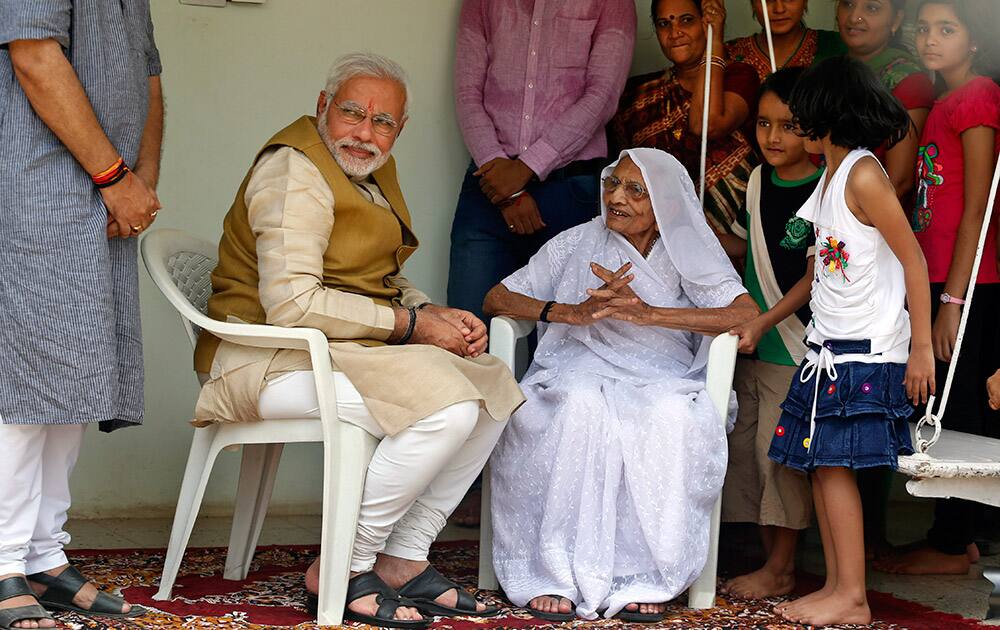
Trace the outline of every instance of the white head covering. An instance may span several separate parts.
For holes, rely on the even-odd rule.
[[[623,159],[628,157],[639,167],[649,193],[661,240],[653,247],[663,247],[674,266],[684,279],[695,284],[711,286],[733,277],[735,271],[716,237],[706,222],[691,179],[686,170],[673,156],[659,149],[647,148],[635,148],[622,151],[616,161],[603,169],[602,178],[609,176]],[[607,208],[602,194],[601,199],[601,215],[606,222]],[[613,232],[618,239],[628,244],[624,236]]]
[[[746,292],[718,240],[707,225],[688,173],[672,155],[657,149],[642,148],[623,151],[616,162],[605,168],[601,176],[610,175],[620,160],[628,156],[641,169],[661,236],[645,259],[623,235],[609,230],[605,222],[607,211],[602,199],[602,216],[554,237],[524,268],[503,281],[510,290],[540,299],[575,305],[587,299],[586,289],[599,287],[602,283],[590,270],[591,261],[613,271],[630,261],[635,278],[629,285],[638,296],[652,306],[684,308],[728,306],[736,296]],[[668,375],[704,380],[700,372],[706,366],[708,346],[702,335],[652,326],[644,326],[607,318],[584,327],[561,324],[540,325],[541,336],[528,379],[546,380],[552,370],[581,369],[638,382],[650,382]],[[566,344],[570,338],[579,344]]]

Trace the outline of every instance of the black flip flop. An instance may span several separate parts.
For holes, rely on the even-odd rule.
[[[141,606],[133,605],[128,613],[121,612],[125,599],[99,591],[90,609],[82,608],[73,603],[73,598],[89,581],[74,567],[70,566],[57,576],[52,576],[44,572],[28,575],[26,579],[44,585],[47,589],[38,597],[39,603],[48,610],[56,610],[72,612],[85,616],[121,619],[140,617],[149,612]]]
[[[662,621],[666,618],[666,613],[642,613],[638,611],[630,611],[623,609],[613,617],[629,623],[657,623]]]
[[[52,619],[52,615],[37,603],[24,606],[14,607],[0,610],[0,629],[7,630],[20,630],[14,628],[13,624],[22,621]],[[37,597],[23,576],[13,576],[0,581],[0,602],[22,596]]]
[[[574,612],[566,613],[550,612],[542,611],[529,606],[525,608],[534,616],[548,621],[561,622],[566,622],[574,620],[576,616]],[[565,599],[570,599],[563,596],[551,594],[546,594],[539,597],[550,597],[558,600]]]
[[[430,623],[430,619],[412,620],[399,620],[394,618],[394,614],[399,607],[416,607],[413,603],[402,597],[372,571],[352,577],[348,582],[346,599],[348,603],[370,594],[376,594],[376,601],[378,608],[374,616],[357,613],[345,607],[343,619],[373,626],[380,627],[411,629],[420,629],[427,628]]]
[[[432,566],[428,566],[423,572],[406,583],[398,591],[401,596],[412,602],[415,607],[423,613],[436,616],[466,616],[483,618],[496,616],[501,611],[497,607],[488,607],[482,611],[477,610],[477,600],[456,583],[444,577]],[[434,600],[450,590],[455,590],[457,594],[457,607],[450,607],[439,604]]]

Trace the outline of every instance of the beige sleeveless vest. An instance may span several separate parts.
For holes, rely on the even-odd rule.
[[[411,218],[399,187],[393,158],[372,175],[391,207],[392,212],[366,199],[354,186],[336,162],[316,129],[315,117],[303,116],[271,138],[257,154],[254,165],[264,152],[273,147],[288,146],[302,152],[318,169],[333,192],[335,220],[329,246],[324,256],[323,285],[329,288],[366,296],[385,306],[400,295],[400,290],[386,283],[386,278],[397,273],[419,244],[411,228]],[[219,248],[219,262],[212,275],[213,294],[208,301],[208,316],[224,322],[231,316],[252,324],[266,324],[265,312],[259,300],[256,238],[249,224],[245,193],[253,170],[251,166],[224,220],[224,229]],[[209,333],[201,333],[195,352],[195,370],[208,374],[220,340]],[[382,341],[371,339],[350,340],[368,346],[385,345]]]

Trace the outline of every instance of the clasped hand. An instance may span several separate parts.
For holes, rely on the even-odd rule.
[[[517,159],[503,158],[493,158],[472,174],[480,178],[479,183],[481,189],[484,194],[494,205],[498,205],[523,189],[535,174],[527,165]]]
[[[139,170],[128,172],[123,179],[111,186],[101,189],[101,197],[108,212],[106,232],[108,238],[123,238],[136,237],[153,223],[161,206],[155,191]]]
[[[488,340],[486,325],[470,312],[444,306],[428,305],[418,311],[414,331],[408,343],[433,345],[467,358],[476,358],[485,351]]]
[[[602,319],[608,318],[631,322],[642,325],[647,323],[652,308],[636,295],[630,284],[636,276],[630,272],[633,263],[626,263],[613,272],[596,263],[591,263],[591,271],[605,283],[600,288],[587,290],[588,299],[570,308],[570,324],[586,325]]]

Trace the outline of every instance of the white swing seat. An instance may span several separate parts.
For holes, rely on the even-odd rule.
[[[932,449],[933,456],[918,453],[910,456],[901,456],[898,460],[899,472],[912,477],[907,483],[907,491],[914,496],[933,498],[960,498],[1000,507],[1000,440],[949,430],[942,430],[940,437]],[[911,425],[911,434],[916,445],[915,425]]]

